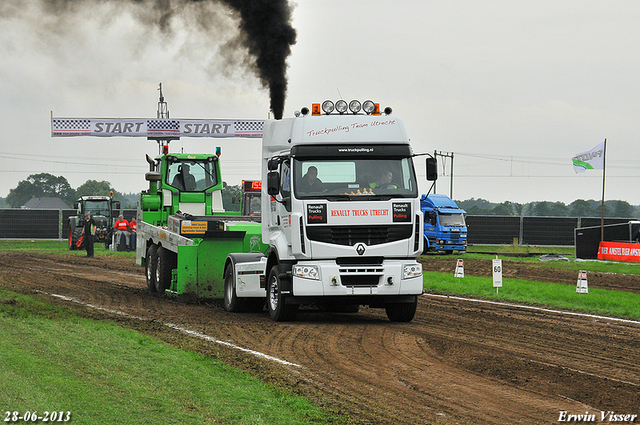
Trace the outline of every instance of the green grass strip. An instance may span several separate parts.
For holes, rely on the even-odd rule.
[[[0,358],[0,410],[5,420],[7,411],[17,411],[21,415],[28,411],[44,415],[44,411],[71,412],[72,423],[110,424],[199,424],[208,423],[259,424],[320,424],[341,422],[312,405],[307,400],[266,384],[251,376],[209,357],[175,348],[162,342],[107,321],[95,321],[75,316],[72,311],[50,305],[32,297],[0,290],[0,338],[2,348]]]
[[[0,240],[0,251],[31,251],[39,253],[56,254],[60,254],[76,256],[85,256],[87,252],[83,249],[70,251],[68,241],[64,240],[60,241],[52,240]],[[100,256],[106,255],[109,256],[122,256],[135,258],[135,252],[131,251],[121,252],[106,250],[104,243],[94,243],[95,255]]]
[[[450,274],[435,272],[424,272],[424,289],[428,292],[451,295],[460,295],[515,302],[548,307],[637,320],[640,319],[640,294],[618,291],[590,288],[588,294],[582,294],[576,293],[576,286],[561,284],[507,278],[503,279],[503,285],[497,292],[493,285],[493,279],[489,277],[466,276],[462,278],[457,278]]]

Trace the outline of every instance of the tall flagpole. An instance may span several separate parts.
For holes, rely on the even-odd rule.
[[[604,211],[605,189],[605,183],[606,161],[606,137],[604,140],[603,158],[602,189],[601,212],[601,241],[604,241]]]

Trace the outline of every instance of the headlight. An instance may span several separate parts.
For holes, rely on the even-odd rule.
[[[320,279],[318,267],[317,266],[299,265],[294,265],[292,269],[292,274],[298,277],[316,280]]]
[[[416,264],[403,265],[403,279],[406,279],[415,277],[423,275],[422,274],[422,268],[421,264],[418,263]]]

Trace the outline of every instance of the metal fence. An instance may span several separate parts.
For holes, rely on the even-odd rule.
[[[468,227],[468,243],[479,245],[499,245],[512,244],[516,241],[521,245],[564,246],[574,246],[574,229],[583,227],[600,226],[602,218],[587,217],[583,218],[567,217],[529,217],[507,216],[478,216],[470,215],[466,217]],[[635,218],[604,218],[604,225],[626,223]]]
[[[601,218],[541,217],[498,216],[486,216],[468,215],[466,218],[468,226],[468,244],[485,245],[498,245],[513,244],[516,239],[519,245],[574,246],[574,229],[584,227],[600,226]],[[42,210],[20,209],[0,209],[0,239],[67,239],[69,234],[68,223],[68,217],[76,215],[76,210]],[[606,218],[603,224],[608,225],[626,223],[635,218]],[[132,209],[121,210],[125,218],[129,220],[136,215],[136,210]]]
[[[0,209],[0,239],[67,239],[69,234],[68,221],[68,217],[77,215],[76,210],[48,210],[26,209]],[[136,210],[122,210],[122,213],[128,221],[136,215]]]

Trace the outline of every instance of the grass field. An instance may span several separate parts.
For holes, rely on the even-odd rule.
[[[575,286],[570,285],[514,279],[503,279],[503,285],[498,291],[493,286],[493,279],[489,277],[466,276],[462,278],[456,278],[450,273],[424,272],[424,287],[427,292],[452,295],[477,297],[481,298],[522,303],[552,308],[569,310],[636,320],[640,320],[640,294],[625,292],[590,288],[588,294],[577,294]]]
[[[307,400],[265,383],[209,357],[181,350],[149,337],[107,321],[97,321],[81,318],[68,309],[56,307],[27,296],[0,290],[0,339],[3,345],[0,360],[0,410],[3,420],[10,419],[15,411],[21,417],[27,412],[37,412],[39,417],[48,412],[61,412],[65,419],[68,411],[73,424],[200,424],[221,423],[244,424],[323,424],[348,422],[311,405]]]

